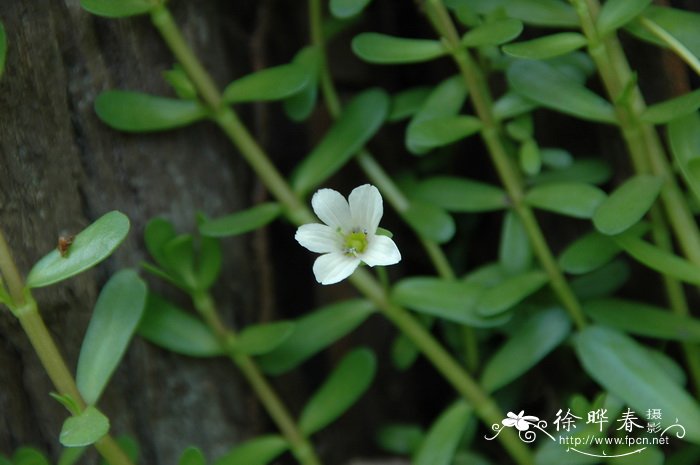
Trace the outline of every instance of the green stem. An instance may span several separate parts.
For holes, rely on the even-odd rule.
[[[700,75],[700,60],[672,35],[667,31],[656,23],[648,18],[642,16],[640,19],[640,24],[663,42],[694,70],[696,74]]]
[[[374,301],[384,313],[399,329],[403,330],[461,395],[474,407],[477,414],[488,424],[499,423],[503,417],[493,399],[483,392],[470,375],[463,369],[428,331],[407,311],[390,303],[389,299],[379,283],[364,270],[358,269],[350,279],[361,292]],[[217,109],[216,120],[256,173],[273,193],[287,208],[287,217],[295,224],[299,225],[314,220],[313,214],[292,191],[231,109]],[[529,450],[510,429],[506,429],[499,436],[500,440],[520,465],[533,465],[534,460]],[[159,10],[159,19],[154,22],[165,38],[181,35],[168,12]],[[183,41],[170,41],[166,39],[167,44],[175,44],[180,48],[172,52],[177,56],[195,57]],[[193,61],[188,59],[189,65],[181,63],[188,74]],[[189,75],[196,87],[199,81],[191,74]],[[197,62],[196,69],[202,68]]]
[[[321,463],[308,439],[300,430],[292,416],[251,357],[232,350],[232,345],[237,337],[236,333],[225,325],[220,318],[213,300],[208,293],[199,293],[192,296],[194,305],[212,330],[230,358],[243,374],[270,416],[290,444],[292,452],[299,462],[306,465],[320,465]]]
[[[697,226],[682,195],[667,161],[666,154],[654,128],[641,120],[641,114],[646,106],[640,90],[636,85],[630,88],[633,76],[623,50],[617,38],[612,34],[605,38],[600,37],[594,21],[600,8],[596,1],[572,0],[581,21],[581,27],[589,42],[589,51],[596,65],[609,97],[614,104],[618,118],[621,132],[627,146],[635,172],[639,174],[652,174],[662,177],[665,181],[661,196],[668,217],[684,252],[688,258],[696,264],[700,264],[700,244]],[[689,316],[688,304],[681,284],[673,278],[662,276],[671,309],[675,314]],[[652,238],[657,245],[667,251],[673,250],[666,220],[657,207],[649,211],[652,227]],[[696,345],[684,343],[682,347],[696,390],[700,393],[700,351]]]
[[[37,304],[29,291],[25,291],[24,285],[2,231],[0,229],[0,272],[7,284],[8,290],[12,299],[11,310],[18,319],[41,363],[57,391],[61,394],[70,396],[82,411],[87,405],[79,392],[75,381],[69,370],[39,312]],[[129,458],[110,435],[106,435],[94,444],[101,456],[111,465],[134,465]]]
[[[550,285],[578,328],[585,328],[586,322],[580,303],[563,274],[552,253],[532,210],[524,201],[524,188],[520,175],[514,165],[501,138],[499,124],[493,113],[493,104],[484,75],[467,50],[461,46],[459,36],[447,10],[441,0],[428,0],[426,4],[428,15],[436,31],[451,48],[453,57],[467,86],[475,110],[483,125],[481,135],[495,165],[500,178],[509,195],[513,208],[523,224],[535,254],[550,280]]]

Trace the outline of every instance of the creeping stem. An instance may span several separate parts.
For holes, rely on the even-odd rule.
[[[152,13],[153,22],[205,101],[213,112],[215,120],[277,199],[285,206],[288,219],[298,225],[315,221],[313,214],[289,186],[231,108],[222,105],[220,93],[211,87],[211,79],[184,40],[166,7],[160,7]],[[409,337],[436,368],[473,407],[482,420],[489,425],[500,422],[503,416],[495,403],[424,327],[407,311],[391,303],[381,285],[364,270],[358,269],[350,279],[353,284],[376,304],[391,321]],[[521,465],[533,465],[534,460],[529,449],[522,444],[517,436],[509,429],[498,437],[516,462]],[[206,96],[202,89],[208,89]]]
[[[557,263],[541,230],[532,209],[524,201],[524,190],[522,180],[509,155],[501,137],[498,122],[494,115],[491,97],[484,75],[467,50],[461,46],[458,34],[447,10],[441,0],[427,0],[426,4],[428,16],[436,31],[450,47],[452,55],[464,79],[477,114],[483,125],[481,135],[503,184],[508,192],[513,208],[523,224],[535,253],[549,278],[551,287],[579,329],[585,328],[586,320],[579,302]]]
[[[24,285],[2,231],[0,229],[0,273],[7,284],[8,291],[12,299],[11,310],[18,319],[41,363],[58,392],[71,397],[81,410],[85,408],[86,404],[79,392],[76,383],[59,351],[38,310],[36,302],[29,291]],[[98,441],[94,445],[102,457],[111,465],[134,465],[129,458],[110,435],[106,435]]]

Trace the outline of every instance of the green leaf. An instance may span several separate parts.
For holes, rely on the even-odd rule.
[[[520,60],[513,63],[509,68],[507,72],[508,81],[515,91],[539,104],[548,108],[586,120],[615,124],[616,118],[613,106],[608,101],[574,81],[551,65],[543,62],[527,60]]]
[[[497,315],[508,310],[544,286],[548,281],[548,276],[542,271],[534,270],[507,278],[501,283],[485,291],[482,295],[477,304],[477,311],[482,315],[489,317]]]
[[[318,85],[319,55],[317,49],[312,46],[307,46],[298,52],[292,62],[304,67],[309,75],[310,79],[306,86],[300,91],[284,100],[284,109],[289,118],[297,122],[303,121],[309,117],[315,107],[318,91]]]
[[[291,63],[265,69],[249,74],[230,83],[223,92],[223,101],[228,104],[257,101],[269,101],[285,99],[301,91],[311,80],[311,71],[308,67],[295,63]]]
[[[116,438],[116,442],[121,449],[132,462],[137,464],[140,453],[140,448],[138,443],[132,436],[126,435],[121,435]],[[110,465],[103,457],[100,461],[100,465]]]
[[[299,420],[299,428],[305,435],[311,435],[323,429],[339,417],[354,404],[369,387],[376,372],[376,359],[371,350],[364,348],[354,350],[344,357],[319,389],[315,392],[302,411]]]
[[[370,140],[379,129],[388,115],[389,103],[389,97],[383,90],[373,89],[364,92],[353,99],[345,108],[340,117],[315,148],[299,165],[292,176],[292,184],[297,192],[306,193],[325,180],[341,168],[346,163]]]
[[[629,268],[625,262],[621,260],[615,260],[600,268],[571,280],[571,288],[581,301],[603,297],[613,294],[625,284],[629,277],[630,273]]]
[[[540,172],[542,163],[538,145],[534,139],[529,138],[523,142],[520,146],[518,154],[521,168],[525,174],[532,176],[537,174]]]
[[[504,323],[507,319],[501,318],[486,318],[476,312],[476,304],[484,291],[483,285],[460,281],[450,281],[433,277],[410,277],[399,281],[393,288],[391,294],[391,301],[423,314],[434,316],[450,321],[476,327],[487,327],[496,326]]]
[[[608,391],[625,401],[632,409],[641,412],[653,406],[662,410],[663,416],[660,422],[663,427],[668,427],[677,419],[685,428],[686,434],[685,439],[696,443],[700,442],[700,410],[696,401],[685,391],[668,378],[660,366],[652,361],[646,348],[627,336],[612,329],[595,326],[589,326],[577,334],[574,339],[576,352],[586,372]]]
[[[476,27],[464,34],[461,40],[462,45],[469,47],[476,47],[500,45],[511,41],[520,35],[524,27],[521,21],[513,19],[503,19],[485,23]]]
[[[690,317],[672,313],[668,310],[638,302],[618,299],[602,299],[587,302],[583,305],[585,312],[598,323],[607,326],[626,332],[643,336],[696,343],[700,342],[700,320]]]
[[[649,243],[630,234],[625,234],[614,238],[618,245],[627,253],[644,265],[665,275],[670,276],[691,284],[700,285],[700,267],[663,249]]]
[[[584,159],[574,161],[571,165],[557,170],[542,172],[537,175],[530,178],[531,182],[536,185],[557,182],[578,182],[590,184],[602,184],[606,182],[610,179],[612,173],[610,167],[601,160],[595,159]]]
[[[493,106],[494,115],[497,120],[501,121],[519,116],[525,114],[534,110],[537,106],[534,102],[514,92],[507,92],[497,100],[495,102]]]
[[[150,254],[156,262],[163,267],[169,267],[163,251],[165,245],[177,236],[175,229],[170,222],[163,218],[154,218],[147,223],[144,233],[144,239],[146,247]]]
[[[139,335],[154,344],[177,353],[194,357],[209,357],[223,355],[223,350],[215,336],[204,323],[195,317],[170,303],[161,297],[149,292],[144,314],[138,328]]]
[[[465,401],[458,401],[442,413],[432,425],[420,447],[410,462],[414,465],[450,465],[472,414],[472,409]]]
[[[248,209],[205,222],[199,228],[201,234],[206,236],[217,237],[228,237],[243,234],[260,228],[268,224],[278,217],[282,211],[281,204],[271,202],[269,203],[262,203]]]
[[[392,122],[401,120],[413,116],[423,105],[431,92],[431,88],[422,86],[418,87],[413,87],[393,95],[392,98],[390,111],[387,120]]]
[[[177,64],[170,70],[164,71],[163,74],[164,79],[169,83],[177,95],[182,99],[197,99],[197,91],[195,87],[184,70],[181,65]]]
[[[95,110],[100,119],[109,126],[115,129],[128,132],[145,132],[166,130],[185,126],[203,119],[208,116],[206,108],[196,101],[175,99],[128,91],[113,90],[104,92],[98,96],[95,102]]]
[[[126,17],[148,13],[158,5],[149,0],[81,0],[80,3],[83,9],[95,15],[114,18]]]
[[[290,337],[294,330],[294,323],[290,322],[276,322],[266,324],[254,325],[248,326],[241,332],[233,345],[235,351],[249,355],[261,355],[270,352],[280,346],[286,339]]]
[[[391,346],[391,359],[394,367],[400,371],[404,371],[411,367],[420,354],[419,350],[411,340],[405,334],[399,334],[394,339]]]
[[[440,243],[448,242],[454,235],[456,231],[456,227],[453,219],[447,212],[436,206],[419,201],[411,201],[409,207],[402,215],[405,220],[421,237]]]
[[[578,239],[567,247],[561,255],[559,259],[559,264],[565,272],[573,274],[584,274],[599,268],[609,262],[618,255],[621,251],[620,247],[608,236],[593,231]]]
[[[534,187],[528,191],[525,197],[525,202],[534,207],[560,214],[570,216],[577,218],[591,218],[600,204],[606,199],[606,194],[598,188],[589,184],[581,183],[550,183]]]
[[[651,4],[652,0],[607,0],[601,9],[597,19],[596,24],[599,34],[603,36],[614,31],[630,22],[639,15]]]
[[[499,248],[499,262],[507,273],[514,274],[523,272],[530,268],[532,260],[532,250],[528,236],[521,221],[515,213],[508,211],[504,217]]]
[[[258,358],[259,363],[265,372],[276,375],[284,373],[294,368],[309,358],[335,342],[352,331],[368,318],[375,310],[374,304],[366,300],[355,299],[345,301],[327,306],[296,320],[293,333],[273,351]]]
[[[200,290],[208,290],[216,281],[220,273],[222,264],[222,255],[220,243],[217,239],[206,237],[200,238],[200,248],[198,257],[197,276],[197,288]]]
[[[643,16],[652,21],[667,31],[697,57],[700,57],[700,38],[697,33],[700,26],[700,14],[692,11],[661,7],[651,5],[644,11]],[[628,25],[627,30],[642,39],[665,47],[665,44],[638,22],[633,22]]]
[[[80,447],[93,444],[99,440],[108,433],[110,426],[109,419],[95,407],[90,405],[78,416],[69,417],[64,423],[59,438],[61,444],[67,447]]]
[[[593,215],[593,223],[597,230],[606,235],[613,235],[620,234],[639,222],[653,205],[661,189],[663,182],[660,178],[648,175],[637,175],[627,181],[613,192],[600,205]]]
[[[49,465],[49,461],[43,453],[36,449],[30,447],[21,447],[16,450],[12,457],[12,465]]]
[[[79,390],[87,404],[93,405],[97,402],[109,379],[121,360],[144,312],[147,292],[146,285],[133,270],[123,270],[114,275],[104,286],[96,303],[81,349],[77,367],[76,382]]]
[[[57,465],[73,465],[79,461],[87,450],[87,447],[69,447],[62,450],[58,460]],[[7,465],[11,465],[9,462]]]
[[[178,465],[206,465],[206,460],[202,452],[199,448],[193,447],[188,447],[182,453],[178,462]]]
[[[662,124],[667,123],[677,118],[692,114],[696,115],[697,110],[700,108],[700,89],[681,96],[653,105],[645,109],[640,117],[643,121],[654,124]]]
[[[481,120],[475,117],[463,115],[452,115],[448,116],[439,117],[417,123],[412,125],[406,136],[406,143],[420,151],[427,151],[456,142],[480,131],[482,127]]]
[[[565,312],[558,308],[554,308],[536,314],[529,318],[498,350],[487,362],[482,373],[481,384],[486,391],[491,392],[497,390],[515,380],[534,366],[559,345],[568,335],[571,329],[571,321]]]
[[[163,248],[163,254],[167,265],[166,268],[181,279],[187,289],[193,289],[197,288],[197,277],[195,269],[194,241],[192,235],[180,235],[169,241]]]
[[[448,116],[453,116],[458,114],[466,99],[467,93],[464,83],[460,76],[454,76],[443,81],[434,88],[419,111],[414,115],[409,124],[406,131],[406,144],[409,151],[414,154],[418,155],[426,153],[430,150],[419,146],[414,146],[411,142],[411,133],[414,127],[432,119]]]
[[[392,454],[401,455],[410,455],[415,452],[424,438],[424,432],[420,426],[411,424],[396,424],[383,425],[377,433],[376,437],[376,441],[381,449]]]
[[[447,51],[440,41],[434,40],[402,38],[378,33],[369,32],[357,35],[352,41],[352,50],[356,55],[365,61],[378,64],[400,64],[426,62],[445,55]]]
[[[110,256],[126,237],[130,227],[129,219],[123,214],[117,211],[112,211],[102,216],[80,233],[76,235],[66,254],[62,256],[58,250],[53,250],[36,263],[27,276],[27,287],[33,288],[44,287],[69,278],[86,270],[98,264]]]
[[[565,2],[557,0],[470,0],[469,3],[473,10],[481,14],[485,15],[498,13],[499,8],[505,10],[508,17],[515,18],[529,24],[548,27],[578,27],[579,23],[577,15],[574,9]]]
[[[371,0],[330,0],[330,9],[331,13],[334,17],[343,19],[352,17],[358,15],[364,10]]]
[[[438,176],[424,180],[411,189],[411,197],[440,207],[446,210],[454,212],[476,212],[504,210],[508,203],[506,192],[497,186],[463,178],[444,176]]]
[[[266,465],[284,452],[289,448],[288,442],[282,437],[278,435],[265,435],[249,440],[237,445],[224,455],[214,462],[214,465]]]
[[[668,135],[672,154],[676,163],[680,170],[685,182],[694,194],[696,199],[700,202],[700,171],[699,166],[700,154],[697,149],[700,145],[700,115],[696,113],[671,121],[668,126]]]
[[[62,395],[52,392],[48,395],[58,402],[63,406],[73,415],[79,415],[81,408],[77,401],[74,398],[67,394]]]
[[[540,151],[543,164],[548,167],[555,169],[561,169],[571,166],[574,160],[570,152],[566,150],[558,148],[541,148]]]
[[[7,53],[7,39],[5,30],[4,26],[2,22],[0,22],[0,77],[2,77],[4,70],[6,61]]]
[[[503,52],[516,58],[540,60],[561,56],[583,47],[587,44],[587,38],[581,34],[572,32],[563,32],[521,42],[509,44],[502,47]]]

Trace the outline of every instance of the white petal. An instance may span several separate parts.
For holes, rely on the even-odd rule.
[[[379,265],[384,266],[396,264],[401,260],[401,255],[396,245],[393,240],[386,236],[376,235],[369,240],[366,250],[360,255],[361,260],[365,262],[368,265],[373,267]]]
[[[330,189],[321,189],[312,196],[312,207],[317,216],[326,224],[335,229],[340,228],[347,233],[352,226],[350,211],[347,200],[341,194],[334,190]]]
[[[304,247],[313,252],[322,253],[336,252],[341,250],[342,246],[342,236],[335,230],[327,225],[319,224],[306,224],[299,227],[295,235],[295,239]]]
[[[340,252],[321,255],[317,258],[313,266],[313,271],[317,281],[323,285],[334,284],[346,278],[352,274],[360,263],[360,259]]]
[[[381,195],[376,187],[369,184],[365,184],[354,189],[349,196],[349,206],[354,228],[355,227],[365,228],[370,236],[375,233],[383,214],[383,205]]]
[[[502,420],[502,424],[507,427],[512,427],[516,425],[517,420],[511,418],[507,418]]]

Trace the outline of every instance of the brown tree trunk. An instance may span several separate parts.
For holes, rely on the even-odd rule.
[[[99,288],[114,271],[126,267],[137,268],[146,257],[142,236],[146,222],[157,215],[169,218],[181,232],[193,230],[196,211],[216,216],[245,207],[258,190],[248,170],[227,140],[211,125],[205,124],[162,134],[124,135],[101,124],[92,108],[98,93],[113,88],[131,89],[163,95],[172,95],[161,75],[174,61],[146,17],[112,20],[97,18],[80,9],[79,0],[0,1],[0,18],[6,26],[9,48],[6,72],[0,82],[0,221],[22,273],[26,273],[34,262],[54,247],[59,233],[78,231],[109,210],[122,210],[132,221],[128,239],[106,263],[73,279],[35,292],[41,311],[71,369],[75,367],[81,341]],[[189,444],[200,446],[212,460],[233,444],[261,429],[257,405],[232,365],[223,360],[201,362],[167,353],[136,338],[99,404],[112,421],[113,434],[130,433],[142,443],[142,464],[175,464],[181,450]],[[47,452],[55,460],[60,452],[58,434],[67,412],[47,395],[53,388],[18,323],[5,309],[0,315],[0,452],[9,456],[20,445],[33,445]],[[265,56],[247,42],[255,33],[256,18],[269,2],[248,2],[242,7],[231,7],[229,2],[180,2],[173,6],[177,20],[219,84],[250,71],[251,63],[265,65]],[[226,241],[225,270],[216,291],[226,318],[240,323],[257,320],[261,269],[251,265],[258,262],[261,248],[249,237]]]

